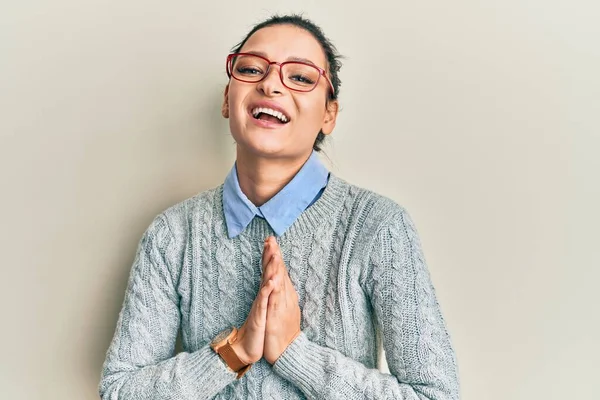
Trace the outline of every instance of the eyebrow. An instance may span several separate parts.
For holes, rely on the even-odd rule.
[[[288,57],[286,61],[295,61],[304,62],[312,65],[317,66],[314,62],[308,59],[300,57]],[[268,58],[267,54],[261,51],[245,51],[245,53],[252,54]]]

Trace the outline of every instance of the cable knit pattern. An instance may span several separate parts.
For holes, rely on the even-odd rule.
[[[229,239],[226,232],[222,200],[223,186],[209,190],[169,208],[155,218],[140,241],[112,341],[106,355],[99,388],[103,400],[304,399],[368,399],[457,400],[459,396],[458,369],[449,334],[439,306],[414,224],[404,209],[390,199],[352,185],[332,174],[321,197],[298,218],[278,240],[294,286],[298,290],[303,332],[289,346],[273,366],[262,360],[256,363],[242,379],[238,380],[209,345],[216,334],[232,325],[238,326],[244,321],[259,286],[262,243],[273,231],[264,219],[255,218],[239,236]],[[378,336],[382,340],[391,374],[384,374],[376,369]],[[179,328],[182,332],[184,352],[174,355],[175,341]]]
[[[305,294],[305,301],[302,314],[302,318],[305,322],[303,330],[313,339],[320,338],[320,334],[325,332],[320,329],[321,325],[325,321],[322,317],[322,310],[324,303],[325,292],[327,281],[327,270],[321,267],[326,261],[329,255],[328,248],[328,239],[321,236],[316,236],[312,242],[312,251],[308,258],[308,276],[306,281]]]
[[[197,323],[198,327],[193,326],[193,329],[199,329],[202,334],[208,330],[201,327],[213,327],[217,325],[216,319],[218,315],[214,310],[218,305],[218,303],[207,303],[213,295],[210,291],[212,285],[215,281],[216,274],[213,272],[214,268],[211,257],[212,239],[211,234],[213,225],[212,222],[212,209],[211,205],[215,203],[213,193],[207,193],[206,196],[200,196],[198,200],[206,202],[206,206],[198,210],[200,214],[200,223],[206,229],[198,230],[199,236],[193,228],[194,224],[189,224],[190,235],[193,239],[195,235],[200,237],[199,246],[190,246],[193,252],[192,260],[187,260],[193,269],[193,260],[199,260],[204,267],[199,271],[203,277],[199,289],[198,300],[202,303],[198,305],[201,315]],[[210,340],[213,332],[208,332],[208,334],[200,335],[200,343]],[[196,342],[196,346],[200,345]]]
[[[303,248],[298,245],[293,245],[291,249],[291,253],[289,261],[287,265],[290,277],[290,278],[295,285],[295,288],[299,294],[305,292],[304,284],[305,278],[302,273],[306,274],[306,269],[303,264]],[[303,303],[305,298],[299,298],[299,302]]]
[[[231,305],[240,301],[240,297],[244,298],[244,293],[240,293],[237,289],[237,283],[236,279],[238,275],[236,270],[240,270],[240,264],[236,265],[233,246],[233,241],[223,241],[215,250],[216,257],[215,257],[218,276],[217,282],[218,286],[217,292],[219,295],[218,301],[219,309],[219,314],[225,321],[227,326],[234,326],[238,325],[236,315],[239,308],[232,308]],[[217,236],[226,236],[226,228],[224,223],[217,223],[215,227],[215,232]]]

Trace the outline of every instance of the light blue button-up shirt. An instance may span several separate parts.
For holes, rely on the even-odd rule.
[[[236,237],[246,228],[255,216],[266,219],[277,236],[281,236],[309,206],[318,200],[327,184],[329,177],[329,172],[319,158],[317,152],[313,151],[310,157],[300,170],[289,183],[272,198],[260,207],[256,207],[241,190],[237,174],[237,165],[235,164],[226,178],[223,190],[223,204],[225,217],[229,238]]]

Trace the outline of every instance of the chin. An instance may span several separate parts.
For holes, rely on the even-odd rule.
[[[231,133],[237,145],[238,149],[255,156],[263,156],[270,157],[283,155],[286,151],[286,142],[281,134],[283,132],[276,132],[260,129],[248,129],[241,135]]]
[[[279,156],[285,153],[285,147],[281,141],[277,140],[270,139],[262,140],[256,140],[260,138],[253,138],[253,140],[236,140],[238,151],[240,150],[248,154],[251,154],[257,157],[270,157]]]

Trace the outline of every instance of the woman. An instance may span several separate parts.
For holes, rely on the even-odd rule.
[[[204,192],[164,211],[153,221],[140,242],[113,340],[108,351],[99,388],[102,399],[301,399],[459,399],[456,360],[414,227],[405,210],[389,199],[349,184],[326,170],[316,155],[322,140],[333,131],[338,111],[339,61],[334,47],[312,22],[297,16],[274,17],[256,26],[226,60],[230,80],[225,91],[222,111],[237,145],[237,161],[222,186]],[[377,371],[378,339],[383,342],[391,375]],[[182,331],[184,352],[172,356],[179,327]]]

